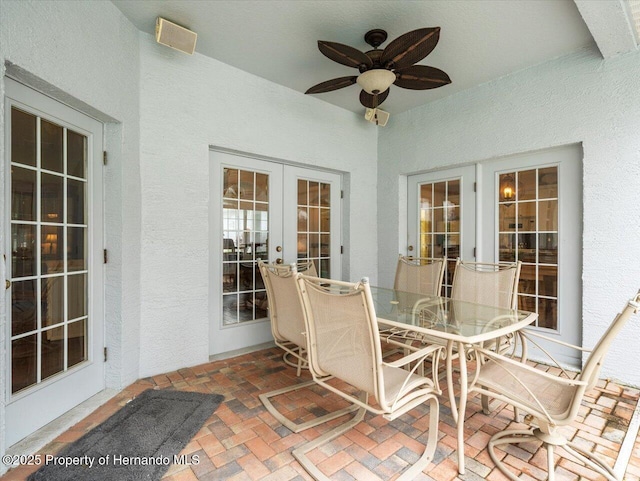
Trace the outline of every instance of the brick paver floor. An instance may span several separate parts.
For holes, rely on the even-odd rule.
[[[184,449],[182,454],[198,455],[199,464],[171,465],[162,481],[226,480],[245,481],[282,481],[311,479],[290,453],[295,447],[322,434],[329,426],[323,425],[295,434],[278,423],[263,407],[258,397],[260,393],[311,379],[307,370],[297,379],[294,369],[282,363],[282,350],[271,348],[225,360],[213,362],[137,381],[45,447],[40,454],[55,453],[106,419],[131,399],[147,389],[170,389],[224,394],[225,400]],[[391,480],[419,455],[428,425],[428,407],[418,407],[391,423],[370,413],[353,430],[308,454],[332,480]],[[478,397],[469,400],[465,424],[467,473],[458,477],[456,459],[456,432],[447,401],[443,396],[440,408],[439,442],[434,460],[417,479],[442,481],[486,479],[496,481],[507,479],[496,469],[485,448],[491,435],[513,423],[513,410],[495,401],[490,415],[483,415]],[[567,432],[584,447],[598,452],[614,464],[639,397],[639,390],[601,380],[584,400],[579,419]],[[345,405],[343,400],[315,385],[274,399],[281,411],[289,410],[288,417],[297,421],[311,418]],[[531,443],[499,452],[516,474],[526,481],[543,479],[547,453]],[[556,480],[597,480],[602,478],[574,463],[562,458],[556,469]],[[633,454],[624,479],[628,481],[640,480],[640,437],[635,443]],[[9,470],[0,481],[23,480],[36,469],[24,466]]]

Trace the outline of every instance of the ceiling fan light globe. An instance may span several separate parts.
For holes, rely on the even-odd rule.
[[[396,78],[395,73],[385,69],[373,69],[362,73],[357,77],[357,82],[362,88],[364,90],[370,94],[374,95],[385,91],[395,82]]]

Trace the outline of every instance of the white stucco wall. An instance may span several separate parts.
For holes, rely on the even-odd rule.
[[[58,99],[105,122],[106,147],[110,154],[110,162],[105,171],[105,222],[106,244],[110,253],[110,263],[105,267],[107,340],[111,358],[106,365],[107,387],[121,388],[139,377],[139,293],[140,207],[138,99],[139,67],[138,32],[111,2],[42,1],[0,1],[0,93],[4,93],[5,62],[12,63],[6,72]],[[0,296],[0,357],[4,367],[5,351],[5,326],[6,296]],[[4,138],[3,134],[0,138],[0,198],[4,200],[4,192],[7,164],[5,157]],[[4,250],[7,224],[4,205],[0,211],[0,245]],[[0,452],[4,452],[4,409],[0,407]],[[5,367],[0,370],[0,392],[5,393]],[[0,114],[0,131],[4,132],[4,102]]]
[[[150,35],[141,34],[141,126],[142,224],[141,356],[140,375],[146,376],[208,361],[209,310],[218,307],[208,305],[210,283],[218,280],[209,278],[209,249],[208,221],[209,189],[209,145],[231,149],[350,173],[350,210],[348,214],[349,236],[345,243],[350,249],[348,270],[350,279],[368,275],[374,283],[377,271],[376,256],[376,185],[377,133],[374,125],[365,122],[357,115],[257,77],[201,55],[188,56],[158,45]]]
[[[520,72],[395,116],[379,136],[378,205],[379,277],[381,284],[392,283],[397,253],[406,248],[400,240],[405,237],[405,204],[398,200],[402,193],[397,180],[399,175],[473,162],[565,144],[582,142],[584,152],[583,171],[584,224],[583,229],[583,346],[593,346],[626,300],[640,288],[640,115],[640,54],[634,53],[603,61],[597,51],[585,50]],[[603,374],[634,385],[640,385],[637,341],[640,337],[640,319],[635,318],[626,328],[613,347],[605,363]]]

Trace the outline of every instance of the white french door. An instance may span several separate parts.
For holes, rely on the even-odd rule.
[[[449,296],[457,257],[468,260],[473,259],[475,250],[476,208],[474,187],[476,166],[463,167],[421,174],[408,177],[408,237],[407,256],[446,258],[447,262],[442,295]]]
[[[5,249],[8,254],[6,296],[8,308],[6,374],[8,379],[6,393],[6,445],[12,445],[104,388],[104,366],[102,353],[104,344],[102,249],[103,245],[102,156],[103,128],[101,123],[7,78],[5,100],[7,177],[4,216],[8,218]]]
[[[524,154],[481,164],[481,200],[483,220],[483,230],[478,242],[480,256],[488,262],[506,262],[523,261],[518,290],[518,308],[538,313],[538,319],[532,327],[541,330],[545,335],[576,345],[582,345],[582,268],[582,194],[581,147],[576,144],[548,150]],[[567,365],[581,366],[580,354],[553,344],[545,347]],[[532,346],[531,358],[540,353]]]
[[[582,337],[581,294],[582,211],[581,182],[582,149],[577,144],[480,163],[476,165],[410,176],[408,180],[408,254],[430,257],[447,257],[448,263],[443,294],[448,296],[456,258],[492,263],[523,261],[518,291],[518,308],[538,313],[538,319],[532,328],[543,330],[544,334],[572,344],[580,345]],[[545,347],[567,365],[580,365],[581,359],[571,350],[550,345]],[[530,357],[535,358],[539,351],[531,347]]]
[[[313,260],[320,277],[341,278],[341,175],[333,173],[309,169],[212,150],[211,227],[211,268],[212,276],[210,334],[210,354],[219,354],[271,341],[272,337],[268,320],[266,291],[257,266],[259,260],[288,264],[303,260]]]

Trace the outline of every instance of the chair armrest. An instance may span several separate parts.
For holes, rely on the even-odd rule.
[[[546,379],[561,383],[567,386],[585,385],[589,384],[585,381],[579,380],[569,378],[569,379],[562,378],[533,367],[520,361],[515,360],[509,357],[499,354],[494,351],[478,347],[471,349],[477,353],[481,353],[484,357],[494,361],[517,367],[518,369],[522,369]],[[480,365],[476,373],[474,380],[474,383],[482,367]]]
[[[391,367],[401,367],[409,363],[426,357],[435,352],[443,349],[443,346],[431,345],[419,350],[401,358],[395,361],[389,363],[385,362],[384,364]]]
[[[528,329],[523,329],[519,331],[521,335],[528,338],[530,337],[534,337],[545,340],[549,342],[578,350],[584,352],[591,352],[592,349],[588,348],[585,348],[552,338],[530,330]]]

